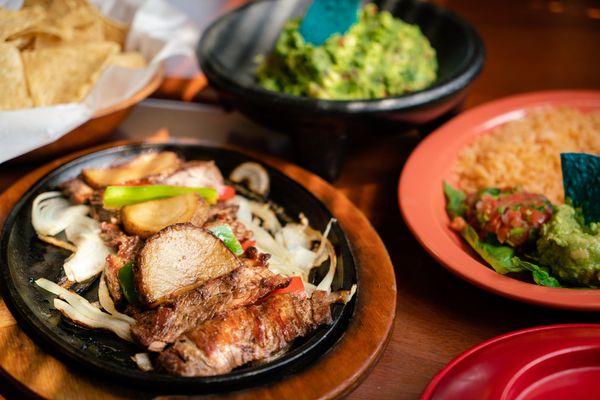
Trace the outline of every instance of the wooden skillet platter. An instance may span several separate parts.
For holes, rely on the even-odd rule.
[[[228,393],[208,396],[239,399],[262,398],[271,399],[290,398],[336,398],[351,391],[366,375],[383,351],[391,329],[395,312],[396,292],[393,268],[386,250],[379,237],[366,219],[346,197],[321,179],[298,167],[284,161],[259,155],[260,159],[298,182],[317,197],[339,221],[349,239],[356,264],[359,286],[354,314],[344,334],[331,350],[305,368],[283,379],[270,382],[265,385]],[[113,383],[80,371],[76,365],[63,363],[36,345],[18,326],[3,302],[0,302],[0,366],[6,375],[32,394],[49,398],[96,398],[101,396],[109,398],[152,397],[153,393]],[[0,196],[0,223],[4,222],[11,209],[36,181],[52,170],[79,156],[115,145],[99,147],[64,157],[38,169],[18,181]]]

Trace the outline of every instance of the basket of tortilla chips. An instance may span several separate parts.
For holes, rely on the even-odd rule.
[[[157,37],[151,32],[144,32],[144,14],[163,13],[162,7],[169,7],[162,1],[139,2],[94,0],[94,4],[85,0],[26,0],[19,10],[11,10],[0,7],[0,120],[0,139],[19,130],[18,144],[6,154],[0,154],[0,162],[37,148],[35,155],[48,155],[57,151],[65,151],[93,143],[110,134],[126,115],[133,105],[151,94],[159,85],[163,76],[162,61],[171,54],[164,47],[174,48],[168,39]],[[109,14],[121,16],[123,22],[106,15],[108,9]],[[159,10],[137,10],[153,6]],[[132,34],[136,23],[142,27]],[[153,32],[162,30],[152,27]]]

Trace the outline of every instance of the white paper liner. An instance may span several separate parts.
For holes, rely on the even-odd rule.
[[[142,69],[131,69],[115,66],[106,69],[82,103],[74,103],[45,107],[8,111],[0,111],[0,163],[52,142],[89,120],[95,112],[109,107],[132,96],[148,84],[157,72],[165,59],[176,56],[189,58],[195,63],[194,49],[199,36],[199,30],[187,16],[173,7],[164,0],[90,0],[108,17],[125,23],[131,27],[125,45],[125,51],[135,50],[141,52],[149,62],[147,67]],[[22,5],[22,0],[0,0],[0,7],[19,9]]]

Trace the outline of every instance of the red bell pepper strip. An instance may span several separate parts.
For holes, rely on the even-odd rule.
[[[234,197],[236,194],[234,187],[230,186],[223,186],[219,191],[219,201],[225,201],[230,199]]]
[[[302,280],[300,276],[293,276],[287,286],[283,288],[277,289],[271,292],[267,297],[276,295],[289,293],[304,297],[306,296],[305,288]]]
[[[247,240],[242,243],[242,248],[245,252],[248,248],[252,247],[255,247],[256,243],[256,242],[251,240]]]

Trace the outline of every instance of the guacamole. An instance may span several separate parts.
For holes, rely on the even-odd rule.
[[[296,95],[324,99],[344,100],[357,99],[372,99],[398,95],[426,88],[436,80],[437,68],[436,52],[417,25],[412,25],[395,18],[387,11],[379,12],[374,4],[368,4],[361,10],[358,22],[351,27],[343,36],[335,35],[330,38],[321,46],[315,46],[306,43],[299,31],[300,20],[296,19],[288,21],[278,39],[273,53],[264,59],[257,71],[257,79],[259,84],[266,89]]]
[[[568,205],[560,205],[550,221],[542,226],[540,238],[537,242],[537,250],[540,264],[548,266],[554,274],[564,281],[579,286],[583,285],[596,287],[600,286],[600,223],[592,223],[586,226],[578,216],[575,209]]]

